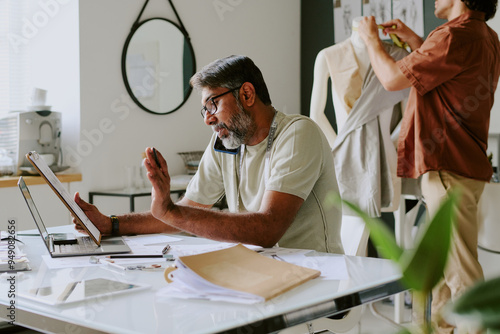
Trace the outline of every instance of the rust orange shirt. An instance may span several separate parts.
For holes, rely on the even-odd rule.
[[[462,15],[440,26],[433,31],[419,48],[398,62],[399,67],[411,82],[412,86],[406,110],[403,119],[398,146],[398,177],[416,178],[429,171],[445,170],[469,178],[487,181],[491,180],[492,168],[486,155],[490,114],[494,99],[494,93],[500,73],[500,64],[499,60],[500,48],[498,36],[484,21],[484,13],[473,11]]]

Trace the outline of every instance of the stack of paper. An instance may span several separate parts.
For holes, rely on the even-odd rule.
[[[195,255],[181,257],[176,260],[177,269],[168,273],[167,280],[172,282],[160,294],[165,296],[185,298],[198,298],[214,300],[221,300],[244,303],[253,303],[266,301],[320,275],[320,271],[299,266],[263,256],[241,245],[237,245],[231,248]]]
[[[28,258],[22,253],[17,244],[14,238],[10,238],[3,238],[0,242],[0,272],[14,271],[18,271],[31,270]]]
[[[174,258],[200,254],[233,247],[237,245],[237,243],[217,242],[218,243],[198,244],[182,244],[178,245],[172,244],[169,253],[173,255]],[[247,248],[256,251],[263,249],[262,247],[248,244],[242,244]]]

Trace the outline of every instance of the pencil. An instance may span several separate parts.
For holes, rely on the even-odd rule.
[[[144,255],[134,254],[132,255],[108,255],[107,258],[145,258],[163,258],[163,255]]]

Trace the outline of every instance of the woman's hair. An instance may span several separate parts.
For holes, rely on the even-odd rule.
[[[498,0],[462,0],[462,2],[464,2],[468,9],[478,11],[484,12],[485,14],[485,21],[487,21],[495,15],[497,7],[497,4]]]
[[[251,59],[245,56],[234,55],[219,59],[205,66],[190,79],[190,83],[193,88],[202,89],[206,87],[213,88],[223,87],[233,89],[240,87],[246,82],[250,82],[255,88],[256,94],[265,105],[271,105],[271,101],[268,90],[261,72]],[[232,93],[237,96],[239,92]]]

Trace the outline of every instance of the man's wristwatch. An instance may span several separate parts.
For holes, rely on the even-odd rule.
[[[112,227],[111,234],[113,236],[118,236],[119,234],[119,222],[118,218],[114,215],[112,215],[110,216],[111,220],[111,229]]]

